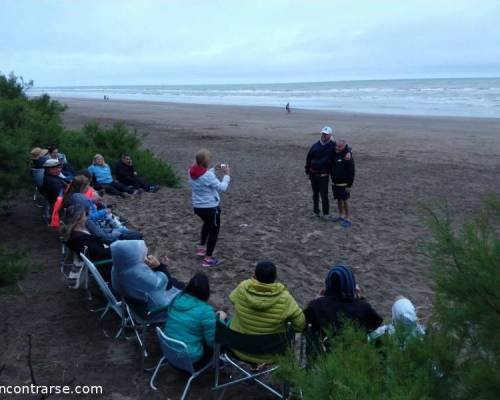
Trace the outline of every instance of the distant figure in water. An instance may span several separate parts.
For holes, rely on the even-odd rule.
[[[287,112],[288,113],[290,113],[291,112],[290,103],[288,102],[285,107],[285,108]]]

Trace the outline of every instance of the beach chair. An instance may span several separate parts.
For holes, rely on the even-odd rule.
[[[195,370],[191,359],[188,352],[187,345],[183,342],[166,336],[158,326],[156,330],[163,356],[159,361],[150,380],[150,386],[153,390],[157,390],[154,382],[162,366],[166,361],[173,367],[191,374],[184,388],[181,399],[184,400],[187,396],[192,381],[213,366],[214,360],[208,361],[206,365],[199,370]]]
[[[120,320],[120,327],[115,335],[109,335],[103,326],[102,328],[104,333],[107,337],[113,336],[115,338],[123,337],[127,322],[127,317],[124,306],[121,301],[118,301],[108,284],[103,278],[97,269],[94,263],[89,260],[83,253],[80,253],[80,257],[84,263],[85,267],[97,284],[105,299],[105,303],[104,307],[95,311],[102,311],[100,318],[101,325],[110,311],[116,315]]]
[[[67,283],[69,288],[78,289],[83,287],[87,289],[88,276],[87,276],[87,270],[84,263],[78,255],[71,250],[61,238],[61,250],[60,269]]]
[[[217,319],[216,327],[214,353],[215,371],[215,383],[213,387],[213,391],[224,390],[229,387],[248,381],[253,381],[280,399],[286,399],[289,395],[289,386],[287,382],[283,382],[283,387],[281,392],[263,381],[262,378],[276,371],[279,367],[275,364],[255,372],[244,368],[240,365],[251,365],[247,362],[239,359],[230,351],[235,350],[249,354],[258,355],[268,354],[273,355],[281,355],[285,354],[287,350],[294,347],[295,335],[290,323],[287,324],[285,332],[276,334],[256,335],[245,334],[234,331],[221,321]],[[230,375],[229,381],[220,383],[221,367],[228,367],[243,376],[234,380]]]
[[[122,296],[121,301],[125,309],[126,317],[127,319],[125,324],[126,328],[132,329],[141,351],[141,368],[144,368],[144,360],[149,357],[146,344],[146,337],[147,329],[150,327],[165,323],[168,306],[163,306],[151,311],[147,311],[147,302],[130,298],[126,298]]]

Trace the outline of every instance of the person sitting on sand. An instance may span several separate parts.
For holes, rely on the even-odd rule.
[[[335,150],[333,154],[333,159],[331,171],[332,185],[334,199],[337,200],[339,216],[333,221],[340,221],[342,227],[347,228],[351,226],[350,209],[349,200],[352,186],[354,181],[355,173],[355,166],[351,151],[346,144],[345,140],[341,139],[335,145]]]
[[[331,268],[325,279],[325,286],[320,292],[320,297],[312,300],[304,311],[308,325],[311,324],[312,333],[318,335],[322,335],[330,333],[337,334],[341,328],[344,319],[353,321],[368,333],[378,328],[383,321],[381,317],[361,295],[361,291],[350,268],[343,265],[338,265]]]
[[[392,320],[391,324],[381,326],[369,334],[369,340],[376,340],[385,335],[393,336],[399,341],[402,348],[404,348],[407,341],[410,338],[420,337],[425,335],[425,327],[419,323],[415,308],[412,302],[408,299],[402,296],[398,296],[392,307]]]
[[[113,263],[112,274],[111,280],[113,289],[119,294],[126,298],[134,299],[146,303],[147,311],[152,311],[159,307],[168,306],[175,297],[180,293],[184,286],[182,283],[172,278],[165,264],[160,262],[157,258],[152,255],[148,255],[148,248],[143,240],[119,240],[110,245]]]
[[[68,179],[72,180],[75,175],[75,171],[69,163],[65,155],[65,154],[59,152],[58,146],[54,144],[50,144],[52,145],[47,146],[48,154],[50,158],[55,159],[59,161],[62,167],[61,173]]]
[[[221,182],[215,174],[215,169],[210,167],[212,159],[211,153],[205,149],[201,149],[196,154],[195,162],[189,169],[189,184],[192,190],[192,204],[194,209],[194,213],[200,217],[203,222],[201,230],[200,241],[195,254],[203,258],[202,267],[212,267],[219,264],[220,260],[213,256],[220,228],[220,219],[221,213],[219,192],[223,192],[227,190],[230,182],[230,169],[227,164],[222,168],[224,176]],[[216,168],[220,168],[220,163]]]
[[[234,306],[235,313],[229,327],[238,332],[249,334],[273,334],[285,331],[285,325],[289,320],[296,331],[302,331],[305,325],[305,319],[304,314],[292,296],[281,282],[276,282],[277,274],[275,265],[269,261],[262,261],[256,264],[254,277],[240,283],[232,292],[229,297]],[[243,360],[258,364],[272,362],[273,357],[269,355],[252,355],[234,351],[237,356]]]
[[[159,190],[159,185],[155,185],[146,183],[143,179],[139,177],[133,165],[132,159],[129,154],[123,153],[120,158],[118,165],[116,167],[115,172],[116,180],[122,184],[127,186],[132,187],[137,190],[143,190],[149,192],[155,192]]]
[[[63,193],[67,186],[68,186],[69,182],[60,176],[62,167],[59,161],[54,159],[49,158],[44,162],[43,166],[45,171],[44,172],[43,184],[40,191],[50,205],[53,205],[56,201],[58,196]]]
[[[210,296],[210,289],[208,277],[203,272],[198,272],[193,276],[184,289],[172,302],[168,310],[167,319],[163,331],[167,336],[184,342],[187,346],[187,350],[196,370],[203,368],[212,357],[215,332],[216,318],[226,319],[226,314],[221,311],[216,313],[213,307],[207,303]]]
[[[125,193],[133,194],[136,190],[116,181],[112,176],[110,167],[106,163],[104,158],[101,154],[96,154],[93,160],[93,164],[87,168],[90,173],[94,176],[95,182],[99,186],[95,188],[98,189],[101,187],[110,195],[118,195],[123,197],[127,197]]]
[[[86,227],[87,219],[87,212],[85,208],[77,205],[78,206],[70,206],[66,209],[64,221],[61,230],[63,240],[72,251],[77,254],[84,253],[92,262],[112,259],[110,248],[106,245],[98,238],[92,235]],[[109,264],[101,265],[97,267],[104,279],[109,282],[111,278],[111,263]]]

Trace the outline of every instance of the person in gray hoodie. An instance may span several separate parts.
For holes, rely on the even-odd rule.
[[[199,244],[196,250],[196,255],[203,257],[202,267],[211,267],[220,264],[220,260],[213,256],[220,228],[220,217],[221,213],[220,204],[220,197],[219,193],[227,190],[230,182],[230,169],[228,165],[219,164],[214,168],[210,168],[212,157],[210,151],[203,149],[196,153],[195,163],[189,169],[189,184],[192,190],[192,204],[194,209],[194,213],[200,217],[203,222]],[[217,179],[215,169],[222,170],[224,175],[222,180]]]
[[[153,256],[148,256],[148,250],[144,240],[128,240],[124,241],[116,241],[110,245],[113,264],[111,275],[111,279],[113,290],[124,297],[141,301],[145,303],[148,311],[152,311],[159,307],[168,306],[171,302],[181,291],[183,284],[170,276],[165,264],[161,263]]]

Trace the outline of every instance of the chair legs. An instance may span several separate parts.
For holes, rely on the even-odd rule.
[[[164,356],[159,360],[158,364],[155,369],[150,381],[150,387],[154,390],[155,390],[156,392],[157,388],[154,384],[154,382],[164,361],[165,361],[165,356]]]
[[[192,375],[188,380],[188,381],[186,385],[182,395],[181,400],[185,400],[186,397],[188,393],[190,386],[192,382],[196,377],[198,375]]]

